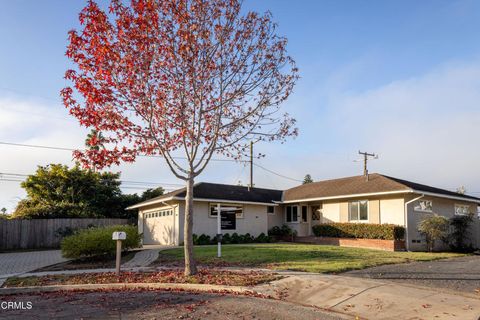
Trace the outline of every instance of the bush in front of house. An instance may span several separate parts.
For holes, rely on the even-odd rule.
[[[268,235],[271,236],[281,237],[286,236],[296,236],[297,232],[298,231],[294,230],[287,225],[285,224],[284,223],[281,227],[277,226],[272,227],[268,232]]]
[[[391,224],[378,224],[356,223],[327,223],[313,226],[312,230],[315,236],[320,237],[349,238],[375,239],[390,240],[400,240],[404,238],[405,229],[404,227]]]
[[[241,235],[234,233],[232,234],[226,233],[222,235],[222,244],[235,244],[258,243],[267,243],[272,242],[272,238],[262,232],[258,237],[254,237],[248,233]],[[218,244],[217,236],[212,238],[209,236],[204,234],[198,235],[194,234],[193,239],[194,245],[201,245]]]
[[[470,215],[457,215],[451,218],[450,218],[449,222],[451,227],[451,230],[448,236],[448,242],[450,247],[452,251],[465,253],[474,251],[472,244],[470,242],[471,233],[469,229],[470,225],[473,221],[473,215],[469,214]]]
[[[263,233],[261,233],[256,239],[255,237],[255,242],[258,243],[267,243],[272,242],[272,241],[271,237]]]
[[[88,257],[103,255],[114,255],[116,250],[116,241],[112,240],[112,233],[116,231],[121,231],[126,232],[126,240],[122,241],[122,249],[125,250],[138,247],[140,246],[141,236],[138,231],[136,226],[126,225],[119,225],[115,226],[99,227],[79,230],[72,235],[64,238],[61,243],[62,255],[66,258],[72,258],[74,259]]]
[[[427,244],[428,251],[433,251],[435,245],[435,241],[442,240],[440,241],[447,242],[448,237],[449,221],[446,217],[435,214],[428,216],[418,223],[418,228],[419,232],[425,236]]]

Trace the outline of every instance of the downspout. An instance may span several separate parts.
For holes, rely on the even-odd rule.
[[[404,207],[404,211],[405,229],[405,247],[406,251],[409,251],[409,247],[408,228],[408,206],[409,204],[419,200],[425,196],[423,193],[422,195],[409,201],[405,202]]]
[[[168,207],[170,207],[173,211],[173,231],[174,245],[178,245],[176,239],[177,241],[176,237],[175,232],[176,234],[176,211],[176,207],[169,204],[163,201],[161,201],[161,203]]]

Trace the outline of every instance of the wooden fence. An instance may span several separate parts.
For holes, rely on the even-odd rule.
[[[92,218],[78,219],[73,218],[71,219],[10,219],[6,220],[0,219],[0,250],[23,249],[50,248],[59,248],[62,237],[74,230],[85,228],[92,226],[98,226],[121,225],[128,224],[129,219],[96,219]]]

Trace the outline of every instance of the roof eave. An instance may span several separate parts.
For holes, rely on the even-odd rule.
[[[333,196],[323,197],[307,198],[290,200],[285,200],[281,202],[277,202],[279,203],[283,203],[288,204],[286,203],[305,202],[315,201],[328,200],[342,199],[349,198],[353,198],[371,196],[381,195],[398,194],[407,193],[411,193],[414,191],[410,189],[405,190],[381,192],[368,193],[352,194]]]
[[[431,196],[449,199],[475,203],[480,204],[480,199],[476,199],[467,197],[456,196],[446,195],[438,193],[421,191],[422,190],[416,190],[412,189],[412,192],[415,193]]]
[[[246,201],[236,200],[217,199],[211,198],[194,198],[193,201],[202,202],[215,202],[224,203],[241,204],[264,205],[278,206],[277,201],[267,202]],[[176,200],[179,201],[183,201],[186,199],[183,197],[178,197],[173,196],[166,198],[153,200],[149,202],[145,202],[134,205],[126,208],[126,210],[131,210],[140,208],[160,203],[164,203],[166,201]]]
[[[175,198],[176,197],[171,196],[169,197],[158,199],[154,199],[136,204],[128,207],[124,210],[131,210],[136,209],[154,204],[161,203],[166,202],[164,201],[169,201]]]

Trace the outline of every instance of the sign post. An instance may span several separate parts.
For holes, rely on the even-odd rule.
[[[217,204],[217,257],[220,258],[221,256],[221,243],[222,239],[221,228],[221,205],[219,204]]]
[[[126,234],[125,232],[121,232],[115,231],[117,232],[113,232],[112,236],[112,240],[116,240],[116,275],[119,276],[120,274],[121,255],[122,241],[126,239]]]

